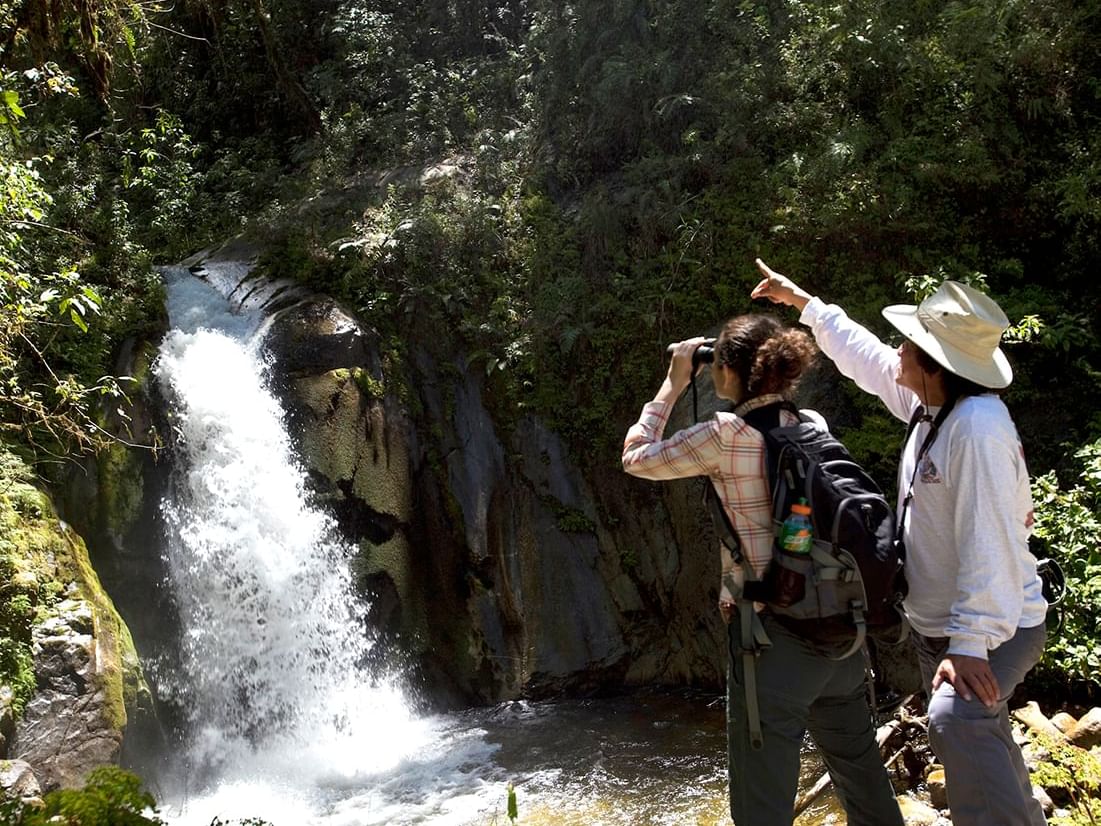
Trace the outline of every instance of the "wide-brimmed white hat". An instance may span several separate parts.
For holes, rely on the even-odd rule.
[[[934,293],[917,305],[892,305],[882,311],[883,316],[904,335],[949,371],[985,387],[996,389],[1008,386],[1012,380],[1012,370],[999,345],[1002,333],[1009,325],[1008,317],[991,298],[969,286],[953,281],[944,281]]]

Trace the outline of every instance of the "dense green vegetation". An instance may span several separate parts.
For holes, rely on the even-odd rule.
[[[757,254],[881,331],[879,307],[921,294],[945,276],[980,282],[997,296],[1016,325],[1010,350],[1019,377],[1007,395],[1037,476],[1040,529],[1070,575],[1076,602],[1047,666],[1086,690],[1098,691],[1094,614],[1101,606],[1096,522],[1099,374],[1097,250],[1101,248],[1101,2],[1060,0],[885,3],[596,0],[449,0],[190,0],[170,5],[26,3],[0,3],[0,154],[7,185],[0,193],[0,420],[5,439],[38,463],[100,444],[97,401],[115,402],[128,382],[109,378],[120,342],[160,324],[160,290],[149,269],[240,231],[264,243],[264,267],[335,293],[382,333],[398,366],[412,343],[460,352],[485,375],[500,422],[536,412],[567,437],[581,464],[613,467],[624,430],[657,384],[666,342],[711,329],[725,316],[747,310]],[[882,479],[891,479],[901,427],[844,384],[831,401],[839,432]]]
[[[1034,480],[1033,491],[1037,516],[1035,535],[1044,541],[1045,550],[1059,562],[1067,581],[1067,590],[1060,605],[1062,626],[1053,638],[1034,677],[1054,688],[1069,684],[1096,692],[1101,671],[1101,649],[1098,645],[1096,610],[1101,604],[1101,557],[1098,540],[1101,535],[1101,439],[1078,450],[1076,457],[1080,464],[1080,473],[1074,485],[1062,490],[1053,471]]]

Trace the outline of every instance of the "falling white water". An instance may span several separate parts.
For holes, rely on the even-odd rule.
[[[364,624],[364,607],[354,593],[349,566],[352,548],[340,538],[331,519],[308,501],[303,471],[292,453],[279,404],[264,384],[265,368],[259,357],[260,317],[233,314],[217,291],[179,268],[166,272],[171,329],[162,345],[154,371],[170,404],[176,465],[171,490],[162,505],[167,527],[167,565],[182,627],[181,669],[160,687],[187,713],[190,732],[186,746],[187,786],[202,790],[187,808],[219,808],[242,796],[239,817],[260,815],[273,801],[285,823],[302,823],[321,803],[319,790],[383,772],[424,751],[432,736],[430,722],[414,717],[397,687],[363,672],[359,667],[370,647]],[[205,810],[194,822],[211,822]]]

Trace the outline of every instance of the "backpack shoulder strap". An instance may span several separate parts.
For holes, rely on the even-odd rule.
[[[753,409],[741,417],[749,425],[760,432],[765,433],[779,426],[781,422],[780,417],[780,410],[788,410],[801,420],[802,417],[797,407],[791,402],[787,400],[783,400]]]
[[[708,480],[706,496],[713,520],[722,540],[745,575],[740,594],[734,594],[738,602],[739,619],[738,652],[742,656],[748,733],[751,746],[755,751],[763,748],[763,736],[761,727],[756,675],[757,658],[762,650],[772,645],[754,605],[754,601],[765,601],[768,596],[768,586],[758,579],[743,551],[741,540],[722,504],[721,499],[712,481]],[[780,410],[787,408],[798,414],[798,410],[790,402],[782,401],[751,410],[743,419],[763,435],[780,424]]]
[[[712,519],[723,543],[731,553],[735,562],[743,565],[747,575],[747,582],[756,578],[744,559],[740,537],[730,520],[724,508],[719,495],[713,483],[708,483],[705,495]],[[789,402],[784,400],[753,409],[740,418],[763,435],[780,424],[780,409],[789,409],[798,414],[798,410]],[[767,452],[767,439],[764,447]]]

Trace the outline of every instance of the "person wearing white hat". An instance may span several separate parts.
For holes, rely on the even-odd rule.
[[[1028,541],[1032,520],[1030,485],[1019,437],[1005,405],[993,391],[1009,386],[1013,373],[998,343],[1009,321],[993,299],[968,286],[948,280],[920,304],[885,307],[882,314],[906,339],[895,350],[833,305],[828,305],[757,259],[762,278],[750,295],[797,308],[820,348],[848,378],[881,399],[896,418],[916,422],[904,447],[899,472],[899,515],[906,552],[904,569],[909,591],[904,604],[928,693],[930,743],[945,768],[950,809],[955,826],[1032,826],[1045,823],[1020,751],[1012,738],[1006,703],[1040,656],[1046,639],[1046,604]]]

